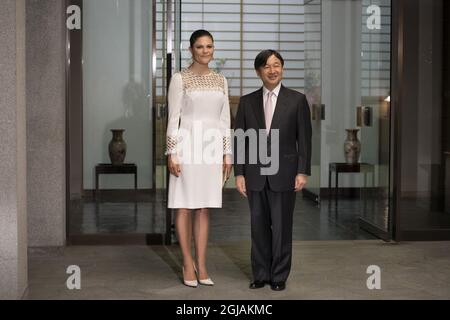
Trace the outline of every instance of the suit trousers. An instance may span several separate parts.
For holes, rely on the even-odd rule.
[[[252,270],[254,280],[261,281],[282,282],[286,281],[290,272],[292,256],[292,239],[293,213],[295,205],[296,194],[294,191],[280,192],[274,192],[271,189],[267,178],[264,188],[260,191],[254,191],[248,190],[247,194],[249,202],[251,214],[251,235],[252,241],[251,254]]]

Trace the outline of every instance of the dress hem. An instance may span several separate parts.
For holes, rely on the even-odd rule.
[[[191,210],[198,209],[210,209],[208,208],[215,209],[220,209],[223,207],[221,206],[212,205],[208,205],[206,206],[168,206],[168,209],[187,209]]]

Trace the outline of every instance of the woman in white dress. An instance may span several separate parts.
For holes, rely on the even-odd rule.
[[[210,69],[208,64],[213,60],[214,50],[214,41],[212,36],[207,30],[198,30],[191,35],[190,50],[193,60],[191,66],[173,75],[169,88],[168,100],[169,112],[169,118],[167,132],[167,145],[168,165],[170,173],[168,207],[176,210],[175,224],[179,242],[183,257],[183,284],[192,287],[197,287],[198,283],[205,285],[214,285],[208,274],[206,266],[206,254],[209,230],[209,213],[208,208],[222,208],[222,191],[223,181],[229,178],[231,166],[230,112],[227,81],[224,76]],[[193,233],[195,244],[195,260],[191,253],[191,243]]]

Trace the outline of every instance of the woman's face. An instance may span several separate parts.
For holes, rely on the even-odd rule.
[[[212,39],[208,36],[205,36],[198,38],[194,44],[190,49],[193,59],[196,62],[203,65],[208,65],[211,60],[213,59],[214,51],[214,44]]]

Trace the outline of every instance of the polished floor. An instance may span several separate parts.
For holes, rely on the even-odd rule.
[[[119,194],[111,194],[105,193],[94,201],[93,199],[75,201],[71,203],[69,236],[74,236],[100,234],[145,234],[164,233],[166,226],[166,212],[162,194],[140,194],[132,201]],[[337,240],[374,239],[376,238],[359,227],[359,218],[363,212],[370,212],[359,199],[341,199],[337,202],[323,200],[320,206],[298,194],[294,215],[293,240]],[[243,198],[234,190],[225,190],[223,201],[223,209],[211,209],[211,225],[210,240],[213,242],[250,240],[250,216],[247,200]],[[384,208],[378,208],[374,210],[382,212]],[[370,206],[373,211],[373,202]]]
[[[208,249],[208,267],[210,275],[216,283],[212,288],[203,286],[193,289],[182,285],[181,258],[178,246],[72,246],[60,248],[33,248],[29,250],[29,287],[24,299],[117,299],[188,300],[193,299],[217,300],[318,299],[450,299],[450,242],[409,242],[395,243],[378,240],[304,241],[294,240],[292,267],[285,291],[275,292],[268,287],[252,291],[248,287],[251,278],[250,241],[212,242]],[[80,266],[80,290],[69,290],[66,285],[69,276],[66,272],[70,265]],[[379,289],[369,289],[367,282],[372,283],[370,269],[379,267]]]
[[[178,245],[109,245],[70,246],[58,248],[30,248],[28,257],[29,275],[29,286],[24,299],[83,299],[204,300],[334,299],[450,299],[450,242],[385,242],[361,229],[358,221],[361,216],[382,224],[386,221],[387,213],[385,204],[379,201],[363,202],[358,199],[339,199],[338,203],[322,201],[320,207],[299,195],[294,215],[292,268],[285,291],[275,292],[268,287],[252,291],[247,287],[251,279],[249,212],[247,202],[232,189],[224,193],[224,209],[211,211],[211,228],[207,262],[209,274],[216,283],[213,287],[200,287],[193,289],[182,285],[182,259]],[[130,235],[140,233],[164,232],[165,220],[165,210],[161,195],[138,195],[135,202],[127,202],[122,194],[103,197],[97,201],[90,200],[73,202],[70,220],[70,233],[80,236],[94,234],[115,234]],[[77,265],[81,270],[80,290],[69,290],[66,284],[68,279],[67,267]],[[369,289],[371,267],[380,270],[379,289]]]

